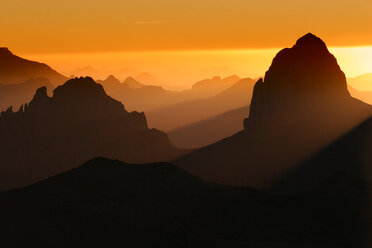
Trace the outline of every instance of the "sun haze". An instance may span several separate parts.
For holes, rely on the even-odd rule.
[[[77,67],[92,66],[99,69],[131,68],[141,72],[150,72],[168,84],[169,88],[177,89],[190,87],[197,80],[217,75],[226,76],[230,74],[237,74],[242,77],[258,77],[264,74],[276,53],[282,48],[290,46],[298,37],[308,32],[315,33],[324,40],[338,59],[341,66],[348,77],[354,77],[372,71],[372,31],[370,27],[372,2],[365,0],[348,1],[344,0],[302,0],[285,0],[281,1],[271,0],[254,1],[248,0],[177,0],[160,0],[156,1],[142,0],[133,1],[107,0],[70,0],[60,1],[38,0],[31,1],[17,0],[2,0],[0,4],[3,13],[0,18],[1,37],[2,45],[8,47],[17,54],[31,59],[46,62],[69,77]]]
[[[205,0],[201,1],[191,0],[160,0],[156,1],[142,0],[133,1],[109,0],[105,1],[95,0],[70,0],[60,1],[38,0],[31,1],[17,0],[2,0],[0,4],[3,13],[0,18],[1,38],[4,45],[11,47],[18,52],[49,53],[84,52],[171,50],[226,49],[269,48],[285,46],[301,35],[311,31],[326,40],[329,46],[351,46],[372,45],[372,30],[370,30],[372,2],[368,0],[325,0],[285,0],[281,1],[273,0],[252,1],[248,0]]]

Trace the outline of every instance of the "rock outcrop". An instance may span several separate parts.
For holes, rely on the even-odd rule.
[[[57,72],[47,65],[42,63],[32,61],[21,58],[13,54],[8,48],[2,47],[0,50],[0,84],[17,84],[22,83],[30,79],[39,77],[46,78],[55,86],[59,85],[65,82],[68,78],[64,76]]]
[[[335,58],[328,50],[324,42],[313,34],[308,34],[298,40],[292,48],[285,48],[277,54],[264,78],[259,80],[254,87],[249,117],[245,122],[245,130],[229,138],[190,154],[174,162],[192,173],[210,181],[227,184],[265,187],[295,170],[297,165],[347,132],[372,115],[372,106],[351,97],[347,89],[346,79]]]
[[[22,106],[18,112],[14,112],[11,108],[1,114],[0,121],[0,154],[2,161],[0,168],[0,189],[10,188],[28,184],[72,168],[96,156],[103,156],[133,163],[140,163],[158,161],[166,161],[181,154],[181,151],[172,146],[165,133],[154,129],[149,129],[144,113],[132,112],[127,112],[121,103],[107,96],[102,86],[90,78],[77,78],[68,81],[63,85],[56,88],[52,97],[48,97],[46,87],[39,88],[30,103]]]

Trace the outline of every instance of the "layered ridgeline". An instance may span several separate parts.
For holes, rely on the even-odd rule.
[[[2,245],[6,247],[56,247],[98,247],[115,247],[119,244],[125,247],[287,247],[305,248],[316,247],[370,247],[365,237],[368,218],[364,215],[365,199],[371,192],[365,190],[364,182],[349,177],[339,176],[330,178],[311,192],[299,196],[283,197],[274,196],[249,188],[226,187],[202,181],[171,164],[159,163],[140,165],[133,165],[101,158],[96,158],[75,169],[22,189],[0,192],[0,229]]]
[[[21,108],[18,112],[14,112],[10,109],[1,113],[0,122],[0,155],[1,159],[0,174],[0,189],[10,188],[28,184],[72,168],[96,156],[103,156],[133,163],[138,163],[158,161],[166,161],[181,154],[181,151],[172,146],[166,134],[160,131],[148,128],[144,113],[132,112],[127,112],[121,103],[107,96],[102,86],[96,83],[90,78],[77,78],[68,81],[63,85],[56,88],[52,97],[48,96],[45,87],[38,89],[32,101]]]
[[[59,85],[65,82],[68,78],[62,75],[51,68],[47,65],[42,63],[32,61],[21,58],[15,55],[6,48],[2,47],[0,50],[0,84],[18,84],[23,83],[33,78],[38,78],[42,77],[47,79],[55,86]]]
[[[150,127],[156,128],[172,134],[171,139],[173,144],[179,147],[188,148],[195,148],[211,144],[221,139],[229,136],[243,129],[243,121],[247,114],[246,110],[240,111],[243,107],[248,108],[253,91],[254,81],[248,78],[242,79],[236,76],[232,76],[225,78],[217,77],[197,82],[191,89],[179,92],[175,92],[166,90],[162,87],[144,84],[131,77],[122,82],[113,76],[109,76],[106,80],[99,81],[104,87],[106,92],[114,98],[119,100],[130,110],[141,111],[145,112]]]
[[[330,53],[322,40],[312,34],[308,34],[298,40],[294,47],[284,49],[277,54],[264,78],[256,83],[251,104],[249,117],[245,121],[245,130],[229,138],[195,152],[180,159],[175,162],[194,174],[211,181],[237,185],[249,185],[259,187],[267,186],[294,170],[297,164],[309,157],[317,151],[354,127],[372,114],[371,106],[351,97],[347,89],[346,78],[338,65],[335,57]]]
[[[107,93],[114,98],[119,100],[124,103],[129,110],[144,111],[147,113],[172,106],[176,106],[181,103],[188,103],[194,100],[199,99],[211,98],[219,94],[233,86],[241,79],[236,76],[232,76],[225,78],[217,77],[200,81],[194,84],[191,89],[177,92],[178,91],[169,91],[160,86],[148,84],[144,84],[143,81],[139,81],[133,77],[129,77],[122,82],[114,76],[111,75],[104,80],[99,80],[98,82],[103,85]]]
[[[45,86],[50,94],[55,87],[50,83],[48,79],[44,78],[37,78],[35,79],[31,79],[26,81],[26,82],[14,84],[0,84],[0,111],[3,111],[12,106],[13,109],[19,109],[21,105],[32,100],[36,90],[41,87]]]

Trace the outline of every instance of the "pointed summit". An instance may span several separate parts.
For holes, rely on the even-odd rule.
[[[287,114],[295,109],[300,113],[309,112],[317,112],[316,108],[320,108],[331,105],[335,106],[339,103],[347,101],[351,98],[347,88],[346,77],[340,68],[335,57],[329,52],[326,45],[321,39],[310,33],[297,40],[296,44],[291,48],[286,48],[280,51],[273,60],[272,64],[266,74],[264,80],[259,82],[255,88],[252,101],[250,119],[260,119],[277,115]]]
[[[132,77],[128,77],[124,82],[124,84],[128,86],[130,88],[136,90],[134,89],[139,89],[145,87],[146,85],[139,82],[139,81]]]
[[[311,33],[309,33],[305,35],[297,40],[295,47],[298,48],[317,49],[324,49],[328,50],[326,45],[323,40],[316,36]]]
[[[7,47],[0,47],[0,56],[13,55]]]
[[[105,81],[117,81],[115,82],[119,81],[114,75],[109,75],[106,79]]]
[[[38,89],[37,89],[33,99],[34,100],[43,98],[48,97],[47,94],[47,89],[44,85],[43,87],[41,87]]]

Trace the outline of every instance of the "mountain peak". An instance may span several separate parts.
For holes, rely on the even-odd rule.
[[[328,51],[327,47],[324,41],[318,37],[311,33],[309,33],[305,35],[298,39],[294,47],[294,48],[310,50],[310,52],[313,52],[315,50],[324,50],[324,49]]]
[[[118,80],[114,75],[110,75],[105,79],[108,80],[116,80],[114,81]]]
[[[0,56],[3,55],[13,55],[13,53],[6,47],[0,47]]]
[[[29,104],[30,107],[33,108],[37,106],[39,106],[39,107],[44,105],[44,107],[46,103],[49,102],[50,99],[48,95],[47,94],[47,87],[44,86],[37,89],[35,94],[32,100]]]
[[[65,96],[68,98],[72,96],[99,96],[106,95],[105,90],[104,92],[103,86],[97,83],[90,77],[81,77],[79,78],[71,79],[67,81],[64,85],[58,87],[53,91],[55,99],[60,97],[64,98]]]
[[[264,115],[271,116],[275,113],[281,115],[295,109],[301,112],[316,112],[315,108],[319,107],[318,111],[322,113],[321,106],[333,106],[337,103],[350,100],[350,96],[347,89],[346,78],[338,64],[336,58],[329,52],[325,43],[315,35],[309,33],[297,40],[296,44],[291,48],[286,48],[282,50],[277,54],[265,76],[264,80],[259,82],[254,90],[251,108],[250,119],[261,119]]]

